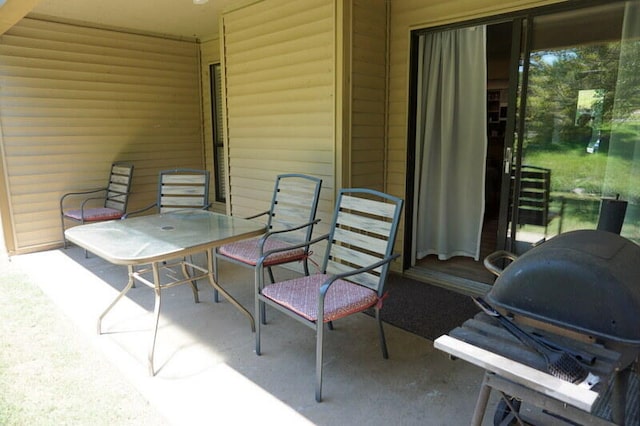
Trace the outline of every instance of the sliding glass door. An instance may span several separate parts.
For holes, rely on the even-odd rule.
[[[559,233],[577,229],[594,229],[605,222],[620,224],[622,235],[640,242],[640,228],[638,222],[640,150],[640,63],[638,1],[613,3],[594,7],[532,17],[521,77],[524,89],[520,112],[521,129],[515,149],[516,161],[513,168],[508,240],[511,251],[521,252]]]
[[[412,274],[463,291],[484,291],[496,278],[485,270],[482,261],[487,254],[502,249],[520,254],[558,234],[572,230],[601,228],[604,218],[613,231],[640,243],[640,60],[640,0],[629,2],[611,2],[567,3],[452,28],[432,29],[413,34],[411,119],[408,150],[407,202],[413,215],[407,225],[407,241],[411,241],[411,252],[407,259]]]

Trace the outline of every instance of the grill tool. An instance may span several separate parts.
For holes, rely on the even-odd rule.
[[[472,299],[486,314],[497,319],[502,326],[524,344],[530,347],[540,354],[545,359],[548,372],[555,377],[577,384],[582,382],[588,377],[589,373],[578,361],[565,351],[555,349],[537,340],[518,326],[489,305],[486,301],[479,297]]]

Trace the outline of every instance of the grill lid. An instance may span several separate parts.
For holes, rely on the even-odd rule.
[[[616,234],[598,230],[581,230],[561,234],[530,250],[507,266],[499,276],[486,298],[493,306],[515,314],[521,315],[607,341],[631,345],[640,345],[640,246]]]

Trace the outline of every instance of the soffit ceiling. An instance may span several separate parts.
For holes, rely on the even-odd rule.
[[[105,28],[125,30],[138,33],[165,36],[173,38],[188,39],[210,40],[218,37],[218,20],[221,12],[235,5],[247,4],[246,0],[208,0],[205,4],[197,5],[191,0],[40,0],[28,16],[33,17],[71,23],[86,24]]]

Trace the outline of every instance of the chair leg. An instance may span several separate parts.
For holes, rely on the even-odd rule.
[[[214,249],[212,254],[213,256],[213,269],[214,281],[219,284],[218,277],[218,259]],[[219,301],[219,292],[214,287],[213,291],[213,295],[214,303],[218,303]]]
[[[376,320],[378,324],[380,340],[380,343],[382,351],[383,357],[384,359],[388,359],[388,353],[385,336],[384,332],[383,325],[380,314],[380,309],[376,308],[375,307],[375,312]]]
[[[260,268],[256,267],[255,266],[254,271],[255,294],[256,300],[255,313],[256,319],[263,324],[267,324],[266,317],[266,307],[264,303],[259,301],[257,297],[261,288],[261,284],[263,281],[260,275],[262,273]],[[269,273],[273,284],[273,275],[270,268],[268,268]]]
[[[324,323],[316,323],[316,332],[317,336],[316,343],[316,377],[315,394],[315,398],[317,402],[322,402],[322,377],[323,355],[323,339]]]
[[[258,320],[255,325],[255,349],[256,355],[261,356],[260,338],[261,340],[261,329],[262,321]],[[256,294],[255,303],[255,311],[257,316],[262,317],[264,309],[264,303],[260,301]]]
[[[63,215],[61,214],[62,235],[63,237],[63,248],[67,250],[68,244],[65,234],[65,223]]]

